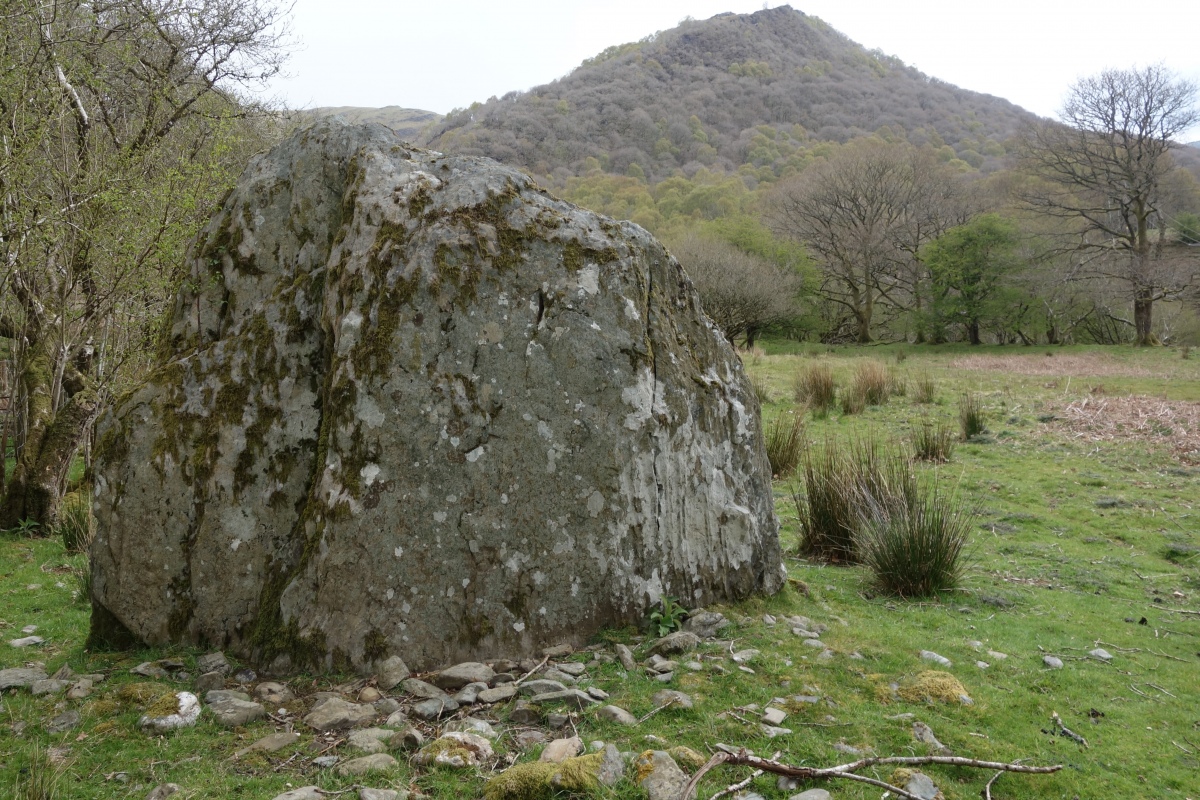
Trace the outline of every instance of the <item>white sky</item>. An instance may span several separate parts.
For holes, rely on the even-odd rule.
[[[299,44],[288,66],[289,77],[275,81],[271,89],[291,107],[396,105],[440,112],[552,81],[610,45],[633,41],[672,27],[688,15],[701,20],[725,11],[748,13],[764,8],[759,0],[296,0],[292,27]],[[878,48],[935,77],[968,89],[1000,96],[1042,116],[1054,116],[1070,83],[1101,70],[1161,63],[1187,79],[1200,82],[1200,0],[998,0],[988,3],[953,0],[792,0],[792,7],[819,17],[866,48]],[[1200,139],[1200,127],[1187,138]]]

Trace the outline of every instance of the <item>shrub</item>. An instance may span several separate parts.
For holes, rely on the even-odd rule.
[[[50,759],[48,752],[35,743],[30,750],[28,767],[18,772],[11,796],[16,800],[56,800],[59,793],[60,771]]]
[[[804,436],[805,428],[802,414],[790,411],[778,416],[767,433],[766,440],[767,453],[773,476],[786,477],[792,473],[799,462],[804,445]]]
[[[83,566],[72,569],[72,574],[75,585],[75,598],[78,603],[87,606],[91,604],[92,590],[92,573],[89,559]]]
[[[841,394],[840,403],[841,413],[845,415],[862,414],[866,406],[866,401],[863,394],[854,387],[847,387]]]
[[[914,430],[912,440],[914,459],[935,462],[945,462],[949,461],[954,449],[954,437],[951,429],[940,422],[936,423],[925,421]]]
[[[962,439],[967,442],[972,438],[987,432],[985,415],[981,404],[977,396],[971,393],[965,393],[960,397],[959,410],[960,430]]]
[[[770,404],[773,400],[769,385],[765,377],[761,376],[751,378],[751,384],[757,399],[761,405],[765,405]]]
[[[889,369],[888,374],[888,393],[892,396],[902,397],[906,395],[907,391],[907,381],[896,369]]]
[[[90,500],[90,493],[85,489],[66,494],[61,502],[54,526],[53,532],[55,536],[60,537],[67,551],[71,553],[87,552],[94,537],[95,527]]]
[[[1189,345],[1184,345],[1181,349],[1181,357],[1184,361],[1190,359],[1190,349],[1191,349]]]
[[[874,361],[866,361],[859,364],[855,371],[851,388],[861,396],[867,405],[884,405],[892,394],[893,382],[892,377],[888,370],[881,363]]]
[[[883,479],[884,464],[889,456],[874,438],[870,437],[845,444],[828,439],[820,446],[806,449],[802,458],[804,493],[792,491],[800,523],[801,551],[807,555],[833,562],[857,560],[853,536],[859,514],[858,504],[868,491],[877,493]]]
[[[909,469],[900,469],[894,465],[888,471],[880,493],[874,494],[867,488],[859,489],[862,496],[857,505],[859,512],[854,539],[854,546],[858,559],[871,570],[876,587],[885,592],[903,597],[925,597],[953,588],[961,578],[963,555],[971,528],[971,510],[955,497],[944,492],[935,479],[923,481]]]
[[[836,383],[831,369],[825,363],[811,366],[796,376],[793,386],[794,392],[794,397],[797,402],[807,403],[811,408],[826,412],[836,405]]]
[[[923,373],[914,380],[914,393],[913,400],[918,404],[932,404],[936,402],[937,392],[936,394],[937,387],[936,383],[928,373]]]

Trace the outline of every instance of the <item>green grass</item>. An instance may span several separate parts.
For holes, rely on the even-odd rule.
[[[1062,407],[1103,384],[1105,397],[1134,393],[1200,402],[1200,362],[1166,349],[905,347],[899,377],[932,376],[943,399],[976,393],[987,413],[994,442],[959,444],[949,464],[917,464],[914,469],[977,505],[960,589],[918,602],[873,595],[866,567],[825,565],[799,558],[791,481],[776,481],[775,492],[790,576],[808,586],[721,609],[736,624],[722,635],[760,653],[742,673],[727,659],[728,644],[701,647],[729,673],[678,674],[672,686],[694,696],[696,710],[665,709],[631,730],[581,714],[575,723],[584,741],[603,740],[635,752],[651,747],[646,734],[708,754],[716,742],[742,746],[798,764],[828,766],[854,759],[832,748],[839,741],[889,756],[928,752],[911,737],[912,720],[888,718],[911,712],[959,756],[1068,766],[1053,776],[1005,775],[992,787],[995,798],[1143,797],[1195,799],[1200,756],[1200,617],[1176,612],[1200,609],[1200,466],[1183,463],[1157,440],[1109,441],[1074,435],[1062,422]],[[157,739],[136,731],[137,708],[108,706],[134,664],[168,655],[190,661],[199,651],[181,649],[101,655],[83,651],[88,611],[73,600],[71,568],[82,563],[56,540],[0,535],[0,669],[38,658],[51,672],[66,661],[78,672],[104,671],[112,675],[89,700],[73,704],[85,717],[78,729],[52,737],[41,725],[56,713],[55,699],[10,692],[0,722],[0,796],[4,796],[38,748],[66,748],[60,800],[140,799],[159,782],[175,782],[194,798],[271,798],[289,788],[314,783],[332,791],[358,783],[310,768],[314,740],[308,731],[296,747],[239,763],[228,757],[276,727],[267,721],[229,732],[206,718],[195,728]],[[769,340],[749,370],[778,400],[763,407],[767,425],[793,408],[791,387],[796,373],[816,359],[846,386],[861,359],[889,360],[899,348],[831,348]],[[918,405],[908,396],[848,417],[836,412],[808,422],[808,440],[843,439],[873,431],[902,442],[927,420],[958,428],[956,403]],[[888,683],[903,682],[930,667],[918,657],[923,648],[944,655],[975,702],[970,706],[911,703],[889,697]],[[481,797],[484,775],[418,771],[403,763],[394,773],[360,782],[377,787],[418,788],[436,798]],[[649,697],[663,685],[638,672],[622,678],[616,664],[589,669],[593,682],[638,718],[655,710]],[[829,702],[795,707],[784,725],[797,733],[776,739],[762,737],[751,712],[729,710],[809,691],[812,686]],[[973,355],[1016,356],[1054,364],[1098,358],[1097,375],[1080,366],[1055,374],[968,370],[954,361]],[[991,772],[929,766],[926,770],[950,800],[978,798]],[[767,627],[762,616],[804,615],[831,627],[822,637],[836,655],[823,663],[783,623]],[[748,769],[718,768],[701,782],[701,799],[750,774]],[[823,784],[839,799],[878,799],[880,790],[842,781]],[[4,644],[31,623],[48,642],[36,652],[15,650]],[[1053,711],[1091,743],[1087,750],[1049,733]],[[335,677],[297,676],[291,685],[304,694],[337,684]],[[789,797],[765,774],[749,786],[770,800]],[[634,642],[639,631],[607,631],[597,643]],[[645,796],[628,782],[603,796],[631,800]],[[1084,657],[1098,642],[1116,657],[1110,665]],[[1067,664],[1060,672],[1043,668],[1042,654],[1059,655]],[[129,773],[127,784],[105,778],[118,771]],[[989,648],[1009,654],[1003,661],[985,654]],[[514,746],[507,736],[496,746],[503,752]],[[26,722],[20,737],[10,726]]]

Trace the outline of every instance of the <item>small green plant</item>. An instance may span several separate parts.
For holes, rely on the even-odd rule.
[[[81,567],[72,568],[72,575],[75,586],[75,599],[82,605],[90,605],[92,593],[92,574],[90,560],[84,563]]]
[[[773,397],[768,383],[765,377],[759,376],[751,378],[751,383],[756,397],[761,405],[767,405],[773,402]]]
[[[936,480],[923,481],[909,469],[898,468],[893,464],[880,486],[881,492],[864,486],[857,507],[859,512],[854,539],[855,550],[859,560],[871,570],[876,588],[886,593],[908,598],[930,596],[953,588],[959,583],[962,573],[962,559],[972,525],[972,510],[955,497],[943,491]]]
[[[765,443],[768,459],[774,476],[785,478],[793,472],[799,462],[804,445],[805,426],[802,412],[789,411],[779,415],[767,432]]]
[[[857,388],[852,386],[843,390],[840,396],[840,410],[843,415],[849,415],[860,414],[864,412],[867,404],[864,395]]]
[[[933,378],[926,372],[918,376],[914,382],[914,388],[913,401],[918,404],[926,405],[935,403],[937,398],[937,385]]]
[[[7,529],[2,532],[9,533],[28,538],[32,538],[36,537],[41,526],[37,521],[30,519],[22,519],[12,528]]]
[[[14,800],[56,800],[59,794],[60,771],[50,759],[49,754],[35,742],[30,750],[28,766],[18,772],[11,796]]]
[[[836,405],[836,383],[831,369],[826,364],[816,364],[808,368],[796,376],[793,385],[793,391],[796,402],[805,403],[817,413],[826,413]]]
[[[896,351],[894,355],[897,364],[903,363],[907,359],[908,355],[907,351],[901,349]]]
[[[972,393],[968,392],[961,396],[959,406],[960,433],[963,441],[967,441],[986,432],[986,420],[982,405],[978,397]]]
[[[691,613],[673,598],[663,596],[660,602],[660,608],[650,614],[651,625],[657,631],[657,635],[661,637],[681,628],[683,623]]]
[[[876,406],[885,404],[893,393],[893,377],[887,368],[882,364],[876,361],[864,361],[857,366],[852,382],[852,391],[861,396],[866,405]]]
[[[953,430],[940,422],[936,423],[924,421],[914,429],[912,437],[913,455],[916,460],[935,462],[948,462],[953,454],[954,444]]]
[[[53,529],[54,535],[61,539],[66,550],[71,553],[87,552],[94,537],[95,527],[90,500],[90,493],[85,488],[80,491],[69,493],[62,500]]]
[[[831,562],[853,562],[857,560],[853,536],[860,512],[858,506],[866,492],[878,494],[885,477],[885,464],[896,457],[872,435],[846,443],[828,439],[820,446],[809,447],[803,454],[803,493],[795,489],[792,494],[800,524],[800,548],[805,555]]]

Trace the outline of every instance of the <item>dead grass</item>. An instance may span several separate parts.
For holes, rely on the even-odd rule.
[[[1138,441],[1152,443],[1169,448],[1182,462],[1200,465],[1200,402],[1173,401],[1139,395],[1122,397],[1090,396],[1055,409],[1057,425],[1064,428],[1075,438],[1090,441]]]
[[[950,363],[955,368],[965,370],[1001,372],[1029,376],[1115,376],[1138,377],[1165,377],[1160,373],[1141,366],[1135,366],[1103,354],[1062,354],[1048,355],[1044,352],[1039,351],[1025,355],[971,355],[956,359]]]

